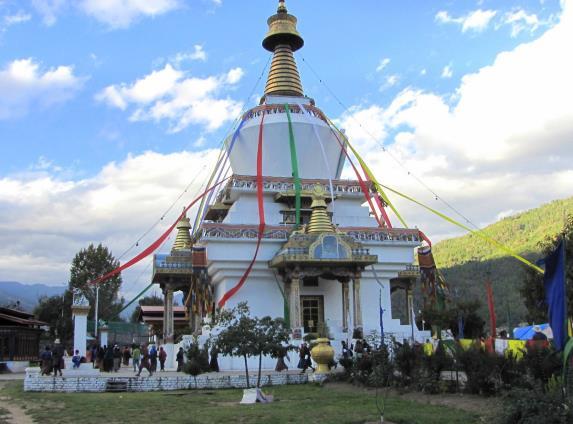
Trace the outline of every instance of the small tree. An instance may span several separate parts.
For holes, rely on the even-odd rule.
[[[247,358],[254,356],[256,352],[253,346],[253,340],[255,333],[257,323],[257,319],[249,317],[249,309],[246,302],[241,302],[233,309],[220,311],[216,319],[217,325],[224,328],[216,338],[216,342],[222,356],[238,356],[244,358],[247,388],[250,388]]]
[[[246,302],[241,302],[234,309],[221,311],[216,320],[217,325],[224,328],[216,338],[216,343],[222,356],[240,356],[244,358],[247,387],[250,388],[247,358],[255,356],[259,356],[257,387],[260,387],[262,362],[262,355],[271,355],[289,341],[290,333],[284,320],[280,318],[274,319],[268,316],[261,318],[251,317]]]
[[[259,357],[259,361],[257,387],[260,387],[262,362],[262,355],[272,355],[290,341],[290,332],[283,318],[273,318],[267,316],[257,320],[257,324],[255,328],[255,333],[253,339],[253,348]],[[294,348],[289,345],[285,348],[288,350]]]

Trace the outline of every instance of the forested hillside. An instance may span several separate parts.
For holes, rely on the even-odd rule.
[[[507,325],[508,318],[513,326],[524,319],[524,308],[519,291],[523,277],[524,265],[515,259],[510,257],[479,237],[470,234],[465,236],[438,242],[433,249],[436,260],[451,289],[453,297],[464,298],[477,298],[482,301],[482,316],[487,318],[484,282],[489,276],[494,284],[495,307],[499,325]],[[567,199],[554,201],[546,205],[505,218],[487,227],[483,230],[487,235],[508,246],[521,255],[531,260],[539,259],[538,242],[561,231],[564,224],[564,217],[568,214],[573,214],[573,197]]]

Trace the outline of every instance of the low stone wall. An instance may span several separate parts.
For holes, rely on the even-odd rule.
[[[242,375],[200,375],[195,378],[189,375],[180,376],[124,377],[91,376],[57,377],[41,376],[35,373],[27,373],[24,383],[24,391],[37,392],[105,392],[108,386],[108,382],[115,383],[125,383],[128,392],[164,391],[195,389],[213,389],[246,388],[246,377]],[[304,374],[274,373],[261,376],[261,386],[269,386],[291,384],[304,384],[310,382],[320,382],[326,379],[326,375]],[[257,381],[257,374],[249,376],[250,386],[255,386]]]

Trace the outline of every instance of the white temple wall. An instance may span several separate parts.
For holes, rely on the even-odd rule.
[[[370,216],[370,210],[367,204],[364,206],[365,199],[362,194],[361,197],[353,198],[340,198],[336,199],[333,206],[329,204],[328,209],[331,213],[334,209],[333,223],[342,227],[377,227],[378,225],[374,217]]]
[[[318,179],[336,178],[336,174],[341,154],[341,146],[327,124],[320,119],[307,114],[291,113],[294,136],[296,146],[299,172],[301,178]],[[272,113],[265,115],[263,131],[263,175],[270,175],[280,177],[292,177],[292,169],[290,157],[289,132],[289,126],[284,113]],[[244,175],[256,175],[256,163],[258,144],[259,128],[262,117],[258,116],[248,120],[244,125],[237,138],[230,156],[232,169],[235,174]],[[319,138],[322,143],[327,160],[324,159]],[[228,144],[233,136],[226,140]]]
[[[248,192],[241,195],[233,204],[224,220],[225,224],[256,225],[259,223],[258,200],[255,192]],[[265,213],[265,221],[267,225],[280,225],[282,218],[280,211],[286,209],[285,205],[275,202],[273,193],[265,193],[263,197]]]

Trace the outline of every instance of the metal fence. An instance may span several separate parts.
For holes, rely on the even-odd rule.
[[[128,345],[133,344],[141,344],[147,342],[149,338],[149,331],[147,326],[139,323],[119,322],[109,322],[105,324],[108,329],[108,344]],[[88,321],[88,332],[94,335],[95,325],[95,321]]]

